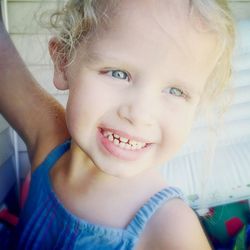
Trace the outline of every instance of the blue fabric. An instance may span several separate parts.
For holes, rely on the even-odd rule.
[[[143,205],[129,224],[125,229],[107,227],[90,223],[77,217],[71,213],[61,204],[53,190],[49,176],[49,172],[55,163],[70,147],[70,139],[64,143],[60,145],[51,152],[44,161],[33,173],[28,198],[20,217],[20,221],[13,235],[11,242],[10,249],[25,249],[29,250],[42,249],[44,250],[61,249],[107,250],[117,249],[121,250],[125,249],[127,250],[134,249],[139,237],[150,218],[161,205],[168,200],[174,198],[182,198],[181,192],[177,189],[170,187],[166,188],[159,192],[149,199],[147,203]]]

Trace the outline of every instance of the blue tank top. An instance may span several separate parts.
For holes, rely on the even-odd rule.
[[[33,172],[31,181],[29,194],[23,210],[21,214],[19,223],[10,242],[10,249],[21,249],[34,250],[38,249],[47,250],[54,250],[58,249],[62,250],[79,250],[77,249],[86,250],[127,250],[134,249],[139,238],[147,222],[159,207],[169,199],[178,198],[183,198],[180,190],[172,187],[168,187],[157,193],[146,202],[136,214],[127,227],[123,229],[119,228],[114,228],[90,223],[82,219],[77,217],[65,208],[58,198],[53,190],[51,181],[49,176],[49,172],[55,163],[70,147],[70,140],[67,140],[66,142],[58,146],[50,153],[39,167]]]

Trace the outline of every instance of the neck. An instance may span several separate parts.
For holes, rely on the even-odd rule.
[[[134,189],[142,190],[143,187],[145,191],[148,190],[154,190],[158,191],[165,187],[166,187],[166,183],[162,176],[159,172],[158,169],[154,168],[147,170],[142,173],[130,178],[121,178],[107,174],[101,171],[93,162],[88,156],[88,155],[79,148],[77,144],[72,141],[70,152],[69,162],[66,175],[68,180],[71,184],[80,188],[83,192],[91,189],[91,191],[97,190],[95,191],[105,190],[110,192],[112,190],[116,192]]]

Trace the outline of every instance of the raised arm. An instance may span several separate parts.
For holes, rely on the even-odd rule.
[[[40,156],[47,153],[42,150],[39,149],[39,145],[48,146],[51,140],[51,147],[55,146],[56,140],[60,141],[63,137],[68,137],[65,121],[64,108],[50,95],[43,89],[41,88],[27,68],[25,64],[19,55],[5,28],[0,16],[0,112],[10,124],[16,130],[26,143],[31,162],[39,150],[41,151]]]

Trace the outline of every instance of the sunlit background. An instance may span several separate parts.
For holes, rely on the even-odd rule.
[[[209,205],[221,204],[250,197],[250,0],[243,1],[229,1],[232,10],[237,23],[237,44],[234,57],[233,85],[236,92],[233,104],[225,118],[225,127],[215,136],[219,139],[215,154],[212,169],[206,169],[204,154],[206,147],[203,138],[207,143],[207,127],[201,122],[196,123],[189,140],[177,157],[163,168],[163,173],[170,184],[181,187],[188,197],[192,206],[196,207],[201,205],[201,197],[205,196],[204,204]],[[39,21],[40,14],[47,10],[54,8],[56,1],[20,0],[1,1],[4,19],[9,32],[16,46],[29,68],[40,84],[65,106],[68,92],[56,90],[52,83],[52,65],[48,54],[47,45],[49,37],[48,31],[40,26]],[[16,182],[19,187],[29,169],[29,164],[25,145],[0,115],[0,206],[6,195]]]

